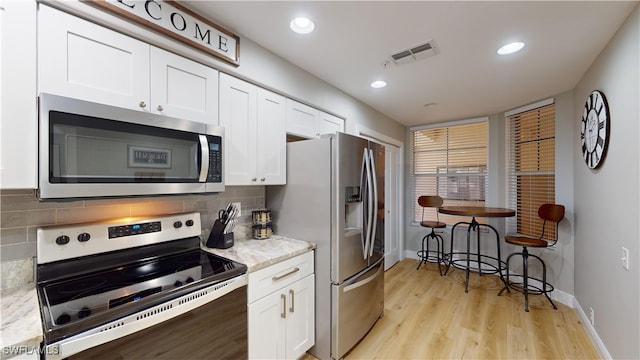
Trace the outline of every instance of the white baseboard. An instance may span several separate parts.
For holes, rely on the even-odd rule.
[[[604,360],[605,359],[609,360],[613,359],[611,355],[597,333],[594,327],[592,326],[588,317],[576,299],[574,298],[574,307],[578,312],[583,323],[585,328],[591,337],[595,344],[597,349]]]

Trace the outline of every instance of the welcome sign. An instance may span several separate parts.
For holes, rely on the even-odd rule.
[[[84,0],[129,19],[197,49],[210,54],[235,66],[239,66],[239,44],[240,40],[238,36],[211,22],[174,1],[154,0]]]

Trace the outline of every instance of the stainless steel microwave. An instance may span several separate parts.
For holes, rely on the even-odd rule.
[[[121,108],[43,93],[39,97],[39,196],[41,200],[81,198],[176,194],[213,193],[224,191],[224,129],[217,126],[139,111]]]

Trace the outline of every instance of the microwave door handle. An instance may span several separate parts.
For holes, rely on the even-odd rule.
[[[378,195],[377,179],[376,178],[377,174],[376,171],[374,158],[374,154],[372,149],[370,149],[370,154],[369,158],[370,162],[370,168],[372,181],[373,199],[373,203],[371,215],[372,223],[372,229],[370,241],[369,257],[373,256],[375,237],[377,222]]]
[[[205,182],[207,178],[209,166],[209,152],[208,141],[206,135],[199,134],[199,136],[201,159],[200,167],[199,182]]]

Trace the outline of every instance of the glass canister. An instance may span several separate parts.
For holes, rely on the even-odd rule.
[[[255,224],[257,225],[253,225],[252,230],[253,238],[258,240],[267,239],[271,237],[272,233],[271,225],[269,224]]]
[[[252,218],[253,222],[252,231],[253,238],[261,240],[270,238],[272,234],[271,222],[272,220],[271,211],[267,209],[258,210],[252,211]]]
[[[272,220],[271,217],[271,211],[267,209],[261,209],[263,210],[258,210],[252,211],[252,215],[253,223],[254,225],[259,224],[270,224]]]

